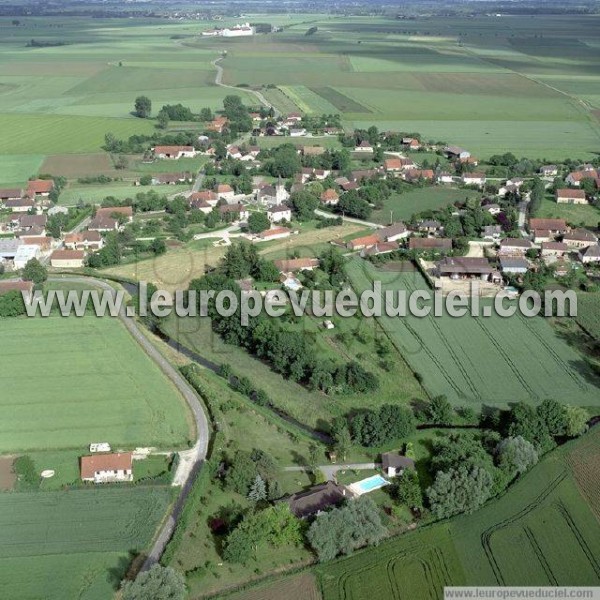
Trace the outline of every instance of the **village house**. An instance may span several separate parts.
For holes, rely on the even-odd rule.
[[[290,512],[298,518],[303,519],[316,515],[328,509],[340,505],[346,498],[346,492],[345,488],[331,481],[317,485],[305,491],[299,492],[292,495],[285,499],[289,506]]]
[[[427,219],[417,222],[416,226],[417,230],[421,233],[426,233],[430,235],[435,235],[439,234],[443,231],[443,227],[440,221],[436,220]]]
[[[466,159],[470,158],[471,154],[467,151],[457,146],[448,146],[444,148],[444,153],[448,158],[453,159]]]
[[[197,153],[193,146],[157,146],[152,149],[155,158],[177,160],[181,158],[194,158]]]
[[[393,242],[398,240],[407,238],[411,233],[403,222],[398,222],[378,230],[375,233],[381,242]]]
[[[373,147],[372,146],[368,141],[364,140],[359,143],[359,144],[355,146],[355,152],[368,153],[373,153],[374,151]]]
[[[436,179],[437,183],[444,184],[450,184],[454,183],[454,178],[450,173],[443,171],[442,171],[437,174]]]
[[[562,189],[556,189],[556,203],[577,204],[587,204],[586,194],[584,190],[576,189],[571,189],[566,188]]]
[[[502,211],[501,206],[495,203],[490,203],[492,204],[487,204],[482,206],[482,210],[489,213],[494,216],[498,215]]]
[[[13,291],[17,291],[22,294],[23,300],[26,304],[31,304],[31,302],[34,286],[33,282],[29,281],[25,281],[18,279],[11,279],[9,280],[0,280],[0,296]]]
[[[387,477],[394,477],[401,476],[406,469],[415,470],[415,461],[408,457],[401,455],[396,452],[386,452],[381,454],[381,461],[382,469]]]
[[[50,263],[53,268],[81,268],[84,266],[85,252],[82,250],[70,250],[67,249],[63,250],[55,250],[50,257]]]
[[[546,241],[541,243],[541,249],[540,253],[542,258],[548,257],[552,257],[563,256],[568,252],[569,248],[567,244],[563,242]]]
[[[66,249],[71,250],[98,251],[103,248],[104,243],[102,237],[98,231],[88,231],[90,230],[78,233],[68,234],[64,237],[64,244]]]
[[[569,232],[564,235],[562,241],[567,244],[570,249],[578,249],[585,248],[589,246],[597,244],[598,240],[597,236],[590,231],[582,228],[580,229],[576,229]]]
[[[530,265],[528,261],[523,258],[517,257],[510,257],[506,256],[504,257],[500,257],[500,261],[501,269],[502,273],[511,274],[524,274],[530,269]]]
[[[539,171],[542,176],[545,177],[556,177],[558,174],[558,167],[555,165],[546,165],[541,167]]]
[[[433,181],[435,176],[433,169],[409,169],[404,172],[404,179],[407,181],[415,181],[422,180]]]
[[[500,244],[499,254],[504,256],[515,255],[523,255],[534,246],[530,240],[523,238],[505,238]]]
[[[470,173],[464,173],[462,177],[462,181],[464,185],[471,185],[480,187],[484,186],[486,182],[486,178],[485,173],[481,172],[474,172]]]
[[[230,215],[233,220],[238,221],[246,221],[249,217],[250,213],[243,204],[240,203],[236,204],[225,204],[218,207],[218,211],[222,218],[226,219],[227,215]]]
[[[565,220],[561,219],[531,218],[529,222],[529,230],[535,237],[537,231],[548,231],[552,237],[556,237],[562,235],[568,231],[568,228]]]
[[[292,212],[290,207],[286,205],[281,204],[269,208],[267,211],[267,217],[271,223],[277,223],[283,221],[291,221],[292,216]]]
[[[131,452],[123,452],[125,453],[102,454],[81,457],[80,463],[81,480],[96,483],[125,482],[129,482],[133,481],[133,461]]]
[[[207,124],[206,129],[217,133],[222,134],[226,127],[228,123],[228,119],[223,116],[217,116],[213,121]]]
[[[47,215],[35,215],[25,214],[19,216],[17,219],[17,227],[20,234],[24,234],[32,236],[45,236],[46,234],[45,230],[47,222]]]
[[[484,240],[499,241],[502,235],[503,231],[501,225],[489,225],[483,227],[482,234],[481,234]]]
[[[375,245],[365,248],[360,252],[360,256],[364,258],[365,257],[378,255],[387,254],[399,249],[399,245],[397,241],[388,242],[382,241],[378,241]]]
[[[356,251],[360,250],[374,246],[380,242],[380,239],[377,235],[373,234],[366,236],[356,238],[347,242],[346,247],[352,251]]]
[[[339,200],[339,195],[334,189],[330,188],[321,193],[320,199],[323,204],[331,206],[338,204]]]
[[[197,202],[204,202],[212,207],[216,206],[219,198],[215,192],[211,190],[201,190],[196,192],[192,192],[188,197],[188,201],[191,205]]]
[[[111,217],[94,217],[88,225],[88,230],[92,231],[105,232],[115,231],[119,230],[120,226],[118,220]]]
[[[25,198],[11,199],[7,199],[4,203],[4,208],[14,213],[27,213],[35,208],[35,202],[32,198],[23,197]]]
[[[217,185],[215,190],[219,198],[222,198],[226,200],[233,200],[235,196],[235,193],[232,187],[228,184],[217,184]]]
[[[108,207],[98,208],[96,211],[95,217],[106,218],[116,218],[124,220],[130,223],[133,219],[133,208],[130,206],[124,206],[120,207]]]
[[[44,180],[38,179],[27,181],[27,195],[32,197],[39,195],[47,198],[54,187],[54,182],[52,179]]]
[[[419,140],[415,138],[407,137],[406,137],[402,139],[402,144],[406,149],[413,150],[418,150],[421,148],[421,144]]]
[[[600,263],[600,245],[596,244],[579,251],[578,255],[581,262],[585,264],[594,263]]]
[[[311,271],[319,266],[319,258],[295,258],[293,259],[287,259],[275,260],[274,263],[278,270],[283,273],[292,273],[300,271]]]
[[[583,179],[596,179],[600,176],[600,172],[592,167],[588,166],[581,170],[569,173],[565,179],[566,183],[573,186],[578,187],[580,186]]]
[[[411,237],[409,240],[409,249],[418,251],[431,250],[441,252],[447,252],[452,250],[452,239],[439,237],[437,238],[425,238]]]

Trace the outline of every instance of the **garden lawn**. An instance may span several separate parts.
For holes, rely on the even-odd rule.
[[[600,222],[600,209],[590,204],[557,204],[554,198],[544,198],[536,216],[543,218],[561,218],[566,220],[570,224],[574,226],[580,226],[596,228]]]
[[[2,324],[3,367],[0,378],[0,452],[78,448],[84,449],[92,441],[105,441],[120,447],[153,446],[176,448],[184,446],[192,436],[184,403],[178,392],[130,336],[119,321],[110,317],[98,318],[89,316],[84,318],[70,318],[54,317],[5,320]]]

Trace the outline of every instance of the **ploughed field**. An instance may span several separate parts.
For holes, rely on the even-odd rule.
[[[583,356],[567,344],[542,317],[527,318],[517,314],[506,319],[497,315],[476,318],[469,315],[459,318],[448,316],[435,317],[431,314],[424,318],[408,315],[404,317],[381,317],[379,321],[391,340],[404,357],[409,365],[422,379],[422,385],[431,396],[445,394],[453,404],[477,406],[486,405],[506,406],[512,402],[523,401],[535,404],[547,398],[553,398],[565,403],[584,406],[599,406],[600,394],[594,377]],[[348,267],[348,273],[356,292],[372,288],[372,280],[382,281],[382,290],[405,290],[408,295],[415,290],[429,290],[426,281],[418,271],[393,273],[378,270],[366,261],[352,261]]]

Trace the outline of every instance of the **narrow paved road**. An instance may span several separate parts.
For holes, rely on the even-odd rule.
[[[197,440],[191,449],[180,452],[180,462],[173,480],[181,484],[181,490],[153,545],[141,570],[146,570],[159,561],[174,531],[187,497],[207,455],[210,431],[207,417],[196,393],[181,375],[160,353],[142,332],[134,318],[128,316],[122,305],[119,317],[126,328],[143,349],[155,362],[181,393],[189,407],[194,418]],[[67,279],[76,283],[82,283],[96,286],[114,295],[116,290],[106,282],[92,278],[82,277],[49,278],[50,281],[63,281]]]
[[[250,93],[254,95],[262,105],[269,109],[273,109],[274,115],[276,118],[282,115],[277,108],[267,101],[263,94],[256,90],[235,87],[222,83],[223,75],[223,67],[218,63],[223,60],[223,56],[213,61],[212,63],[217,70],[215,78],[215,85],[234,90],[238,92],[242,91]]]
[[[370,222],[355,218],[350,217],[342,216],[342,220],[351,223],[362,225],[366,227],[371,227],[379,229],[386,227],[381,224]],[[341,215],[334,214],[318,209],[313,212],[317,215],[326,218],[335,218]]]

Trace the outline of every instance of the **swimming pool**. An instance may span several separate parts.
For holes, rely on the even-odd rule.
[[[390,482],[380,475],[374,475],[372,476],[354,483],[348,486],[351,491],[358,495],[361,495],[379,489],[384,486],[389,484]]]

